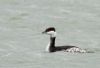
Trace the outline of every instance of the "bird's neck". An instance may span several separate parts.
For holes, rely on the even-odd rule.
[[[55,50],[55,41],[56,37],[50,37],[50,42],[47,47],[46,50],[46,51],[50,52],[54,52]]]
[[[50,37],[50,47],[55,47],[55,41],[56,37]]]

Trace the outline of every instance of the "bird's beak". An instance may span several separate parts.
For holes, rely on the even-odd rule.
[[[42,34],[45,34],[47,32],[43,31]]]

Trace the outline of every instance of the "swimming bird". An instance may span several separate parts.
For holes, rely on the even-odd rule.
[[[46,29],[44,29],[46,30],[41,33],[45,34],[50,35],[50,41],[47,47],[46,46],[46,51],[52,53],[52,52],[61,51],[69,52],[74,53],[84,53],[88,52],[84,49],[82,49],[76,46],[72,46],[68,45],[64,46],[55,46],[56,35],[57,33],[56,34],[56,29],[54,27],[50,27]]]

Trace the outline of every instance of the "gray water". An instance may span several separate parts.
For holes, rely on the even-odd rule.
[[[100,68],[100,0],[0,0],[0,68]],[[49,53],[45,52],[45,48],[49,41],[49,37],[41,34],[42,31],[48,27],[51,27],[49,26],[53,26],[57,29],[58,35],[57,33],[56,45],[59,46],[67,44],[69,45],[73,45],[90,50],[96,52],[94,53],[84,53],[84,54],[60,52],[53,53]]]

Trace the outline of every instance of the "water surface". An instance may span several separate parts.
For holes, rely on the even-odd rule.
[[[0,68],[81,68],[100,68],[100,1],[98,0],[0,0]],[[46,53],[45,50],[45,48],[49,41],[49,37],[41,34],[41,33],[45,28],[49,27],[52,26],[56,27],[58,34],[57,33],[56,45],[58,46],[67,44],[69,45],[73,45],[88,49],[95,52],[96,53],[91,53],[79,54],[75,53],[75,54],[63,52],[50,53]]]

